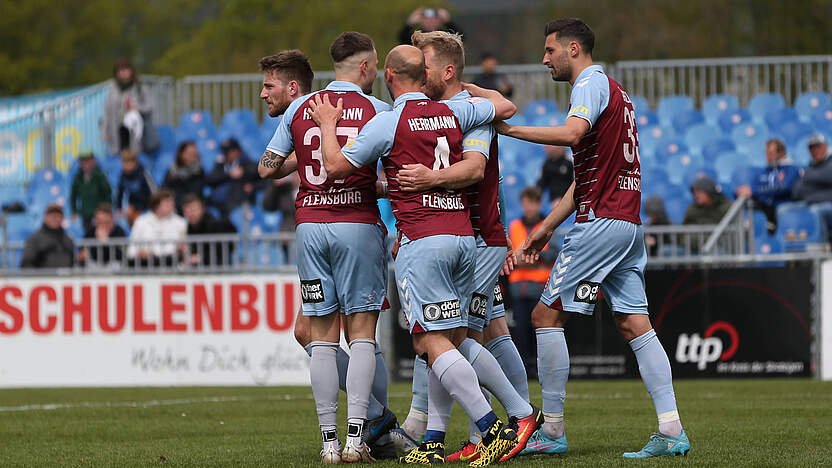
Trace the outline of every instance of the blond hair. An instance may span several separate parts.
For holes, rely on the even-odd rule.
[[[442,31],[435,31],[429,32],[415,31],[411,38],[412,44],[420,49],[427,47],[432,47],[436,55],[445,65],[450,64],[454,66],[458,78],[461,78],[465,63],[464,48],[461,35],[457,33],[453,33]]]

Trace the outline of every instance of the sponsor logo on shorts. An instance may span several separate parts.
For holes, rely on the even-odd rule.
[[[502,290],[499,283],[497,283],[496,285],[495,283],[493,306],[497,306],[502,305],[504,301],[503,296]]]
[[[301,280],[301,294],[303,303],[320,303],[324,301],[324,293],[321,280],[319,278],[314,280]]]
[[[600,283],[596,283],[584,280],[579,283],[576,289],[574,301],[579,302],[594,304],[597,302],[598,294],[600,287]]]
[[[442,302],[423,304],[423,310],[424,320],[427,322],[461,317],[461,309],[459,300],[451,300]]]
[[[486,316],[487,304],[488,300],[487,296],[477,293],[473,293],[471,301],[469,308],[469,315],[480,318],[485,320]]]

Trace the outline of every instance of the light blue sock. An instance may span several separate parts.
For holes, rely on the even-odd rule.
[[[666,353],[653,329],[634,339],[629,343],[635,354],[639,367],[639,372],[655,407],[659,422],[659,429],[663,434],[678,436],[681,431],[681,425],[678,413],[672,381],[671,367]]]
[[[375,353],[376,365],[374,378],[372,386],[372,396],[383,406],[388,407],[388,373],[383,355],[381,350],[376,344]]]
[[[560,437],[563,433],[563,422],[564,404],[566,393],[565,389],[569,373],[569,356],[564,334],[563,328],[538,328],[536,332],[538,355],[538,377],[542,387],[543,410],[545,422],[543,426],[544,431],[551,437]]]
[[[530,415],[533,411],[530,405],[515,389],[504,373],[498,362],[491,353],[476,341],[467,337],[458,347],[460,353],[468,360],[475,371],[481,385],[490,391],[504,407],[509,416],[520,418]]]
[[[485,346],[488,351],[492,354],[499,363],[505,374],[516,390],[525,401],[530,402],[529,398],[528,377],[521,357],[514,343],[509,335],[502,335],[491,340]]]
[[[336,361],[338,376],[340,390],[346,392],[347,372],[350,358],[344,349],[339,346],[336,355]],[[384,406],[371,393],[369,400],[369,405],[366,418],[371,420],[379,417],[383,414]]]
[[[417,356],[414,361],[413,374],[411,408],[427,414],[428,410],[428,369],[426,361],[420,357]]]
[[[482,437],[479,431],[476,421],[469,419],[469,442],[475,445],[482,439]],[[491,403],[491,394],[486,389],[481,387],[484,396],[490,405]]]

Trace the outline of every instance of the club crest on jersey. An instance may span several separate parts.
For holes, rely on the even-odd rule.
[[[574,301],[592,304],[596,304],[598,297],[598,293],[600,289],[600,283],[596,283],[588,281],[581,281],[578,285],[576,289]]]
[[[488,300],[487,296],[477,293],[473,293],[471,301],[469,308],[469,314],[473,316],[478,318],[485,319],[486,317],[487,304]]]
[[[301,295],[303,303],[320,303],[324,301],[324,293],[321,280],[319,278],[314,280],[301,280]]]
[[[496,285],[495,283],[494,293],[493,306],[498,306],[503,304],[504,302],[502,291],[501,287],[500,286],[498,282]]]
[[[461,317],[461,309],[459,300],[451,300],[442,302],[423,304],[423,312],[424,320],[428,322],[448,319]]]

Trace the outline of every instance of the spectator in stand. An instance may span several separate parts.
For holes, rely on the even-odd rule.
[[[817,212],[824,220],[827,228],[827,232],[832,240],[832,159],[826,138],[821,134],[816,134],[809,138],[808,145],[811,157],[811,162],[803,171],[800,179],[795,185],[793,193],[794,198],[809,203],[813,211]]]
[[[525,263],[521,257],[516,258],[516,266],[514,270],[509,276],[509,289],[515,324],[513,338],[522,357],[528,373],[533,376],[537,373],[535,333],[531,321],[531,313],[538,301],[545,285],[557,254],[557,250],[550,245],[541,255],[539,261],[533,264]],[[521,192],[520,200],[522,211],[522,217],[511,222],[509,226],[509,236],[512,246],[519,249],[533,229],[541,223],[545,216],[540,212],[541,204],[541,191],[535,187],[527,187]]]
[[[566,152],[564,147],[547,145],[545,147],[546,159],[543,165],[540,178],[537,183],[542,193],[548,193],[549,198],[553,207],[554,207],[571,185],[574,178],[574,169],[572,160],[566,156]]]
[[[221,147],[222,155],[206,178],[206,184],[212,187],[211,202],[221,213],[223,217],[228,217],[231,211],[245,203],[253,203],[255,194],[255,183],[259,181],[257,166],[244,155],[238,141],[232,137],[222,142]]]
[[[754,206],[765,213],[767,220],[767,227],[770,234],[776,230],[776,210],[778,205],[792,200],[792,193],[794,186],[799,178],[799,171],[787,153],[785,144],[777,138],[766,141],[766,155],[767,165],[757,177],[753,185],[743,184],[736,189],[737,196],[751,197],[754,202]]]
[[[668,217],[664,203],[661,197],[653,195],[645,199],[644,210],[648,219],[645,225],[650,226],[663,226],[672,224]],[[654,256],[660,253],[659,245],[666,246],[670,244],[672,239],[670,235],[666,234],[661,236],[661,239],[654,235],[645,235],[645,241],[649,255]]]
[[[147,210],[150,202],[151,196],[156,187],[151,175],[144,167],[133,152],[125,150],[122,155],[122,171],[119,180],[116,198],[116,208],[118,217],[122,217],[121,208],[126,205],[126,217],[128,225],[132,226],[136,219]]]
[[[110,245],[109,241],[116,239],[122,239],[127,237],[127,234],[122,227],[115,223],[112,206],[110,203],[101,203],[96,209],[93,224],[85,233],[84,238],[91,241],[95,241],[95,244],[91,245],[87,248],[83,248],[79,254],[79,261],[82,263],[89,261],[102,265],[106,265],[112,262],[120,263],[123,257],[123,249],[121,245]]]
[[[187,235],[233,234],[237,232],[236,228],[226,220],[217,220],[207,213],[202,198],[195,194],[189,194],[183,202],[183,213],[187,222]],[[189,252],[188,263],[193,266],[201,265],[205,266],[224,265],[230,264],[233,257],[234,242],[205,241],[191,243]]]
[[[481,64],[482,72],[474,78],[473,83],[483,88],[497,90],[507,98],[511,98],[513,94],[513,85],[510,83],[505,75],[497,72],[498,60],[493,54],[487,52],[482,54],[481,59]]]
[[[78,156],[80,169],[75,175],[72,182],[70,194],[70,207],[73,217],[80,216],[85,230],[92,228],[92,220],[98,206],[102,203],[112,203],[112,189],[105,175],[100,169],[94,156],[90,151]]]
[[[399,32],[399,44],[411,44],[412,36],[415,31],[429,32],[434,31],[438,31],[455,32],[461,34],[463,33],[456,24],[452,22],[450,13],[445,8],[420,7],[413,11],[408,18],[406,23]]]
[[[683,220],[683,224],[688,225],[705,225],[718,224],[730,208],[731,203],[726,196],[722,193],[720,188],[714,181],[707,177],[700,177],[692,183],[691,188],[694,201],[687,209]]]
[[[163,187],[173,192],[175,196],[177,212],[182,213],[184,200],[190,195],[194,194],[201,197],[203,193],[205,175],[203,170],[199,153],[195,141],[188,140],[179,144],[177,148],[175,160],[173,166],[168,170],[163,183]]]
[[[179,255],[185,252],[185,240],[187,229],[187,224],[185,220],[176,214],[174,196],[172,192],[162,189],[152,195],[150,202],[150,211],[138,217],[135,222],[132,229],[127,254],[130,265],[147,266],[172,266],[178,263]]]
[[[110,84],[106,98],[101,133],[111,155],[119,154],[123,150],[128,149],[137,154],[141,152],[150,153],[157,151],[160,145],[159,137],[152,123],[153,104],[146,88],[142,87],[135,69],[128,61],[123,59],[115,63],[113,72],[115,77]]]
[[[294,231],[295,227],[295,201],[299,184],[299,179],[296,171],[290,175],[282,179],[273,180],[271,184],[267,186],[262,202],[262,208],[268,212],[281,211],[282,217],[280,231]]]
[[[67,234],[62,226],[64,218],[63,207],[58,204],[49,204],[45,210],[43,225],[26,240],[21,263],[21,268],[68,268],[73,266],[75,254],[73,241]]]

